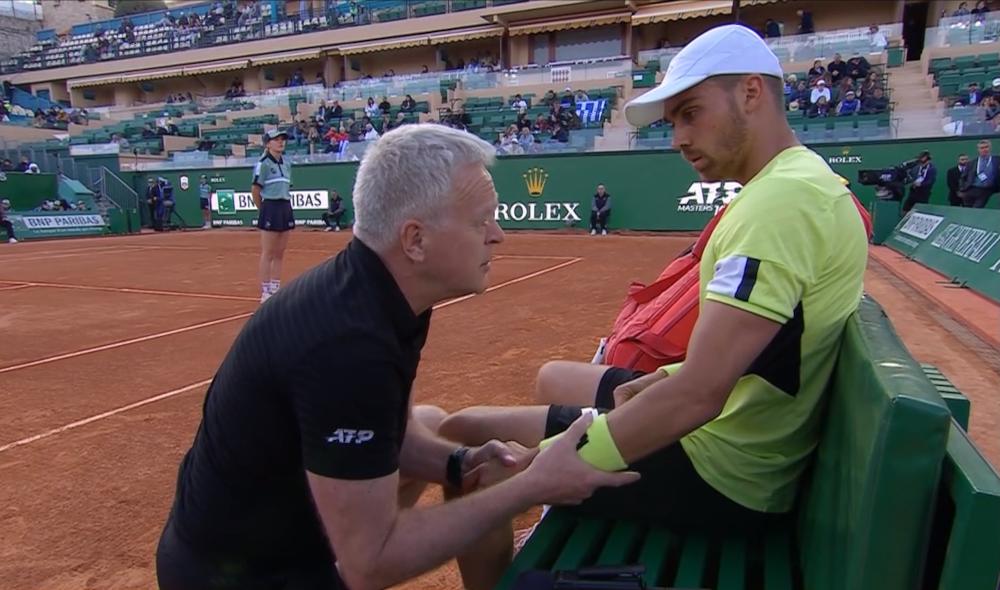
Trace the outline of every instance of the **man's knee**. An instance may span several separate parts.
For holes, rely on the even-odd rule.
[[[540,402],[548,404],[557,403],[561,401],[559,393],[567,368],[573,364],[566,361],[548,361],[539,370],[536,379],[536,387],[535,389],[536,399]]]
[[[414,419],[418,421],[429,429],[434,432],[439,432],[442,422],[449,415],[442,408],[430,405],[418,405],[413,407],[412,413]]]

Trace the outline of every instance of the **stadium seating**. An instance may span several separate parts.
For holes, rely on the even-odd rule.
[[[654,523],[578,517],[566,509],[551,509],[509,568],[498,590],[509,590],[520,572],[535,569],[559,571],[594,565],[643,564],[648,586],[740,590],[752,588],[890,590],[920,587],[946,589],[969,588],[994,589],[1000,568],[1000,478],[973,446],[966,435],[968,403],[933,367],[917,365],[897,337],[877,302],[867,297],[847,327],[831,391],[824,431],[793,521],[747,537],[733,535],[720,538],[697,533],[679,534]]]

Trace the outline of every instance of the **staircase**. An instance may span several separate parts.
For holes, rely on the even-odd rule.
[[[946,135],[943,129],[943,109],[932,90],[931,84],[919,61],[906,62],[902,67],[889,70],[889,82],[892,100],[895,104],[893,118],[898,120],[897,138],[936,137]]]

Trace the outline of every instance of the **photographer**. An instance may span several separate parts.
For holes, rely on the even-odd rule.
[[[936,168],[932,162],[930,152],[925,150],[921,152],[918,158],[918,164],[915,168],[911,168],[911,172],[915,171],[914,179],[910,187],[909,195],[903,206],[902,211],[904,213],[908,212],[916,203],[928,203],[933,185],[936,179]]]

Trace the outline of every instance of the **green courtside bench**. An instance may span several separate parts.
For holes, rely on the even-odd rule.
[[[712,537],[699,533],[677,534],[655,523],[581,517],[564,508],[550,509],[497,585],[497,590],[511,590],[520,573],[529,570],[562,571],[597,565],[642,564],[646,586],[682,589],[764,590],[997,590],[1000,571],[1000,478],[966,436],[969,402],[934,367],[918,365],[910,356],[877,303],[867,296],[847,326],[829,398],[821,440],[803,485],[794,515],[788,523],[748,536]]]

